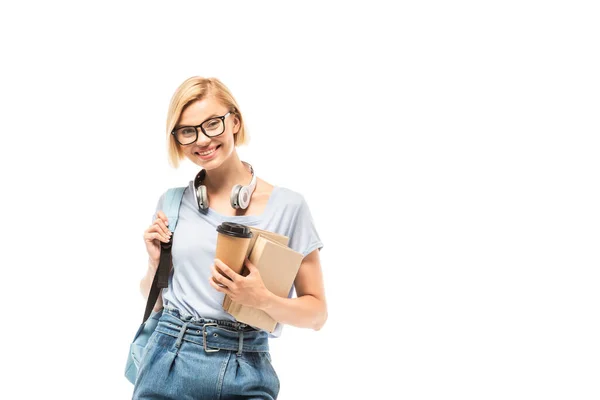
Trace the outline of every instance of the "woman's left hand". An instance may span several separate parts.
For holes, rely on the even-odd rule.
[[[253,307],[259,309],[263,308],[270,293],[264,284],[259,271],[255,265],[251,263],[247,257],[243,263],[249,269],[249,274],[246,276],[239,275],[223,262],[216,258],[215,263],[211,265],[211,270],[212,276],[209,280],[210,284],[218,291],[228,295],[234,301],[240,304]],[[227,287],[220,287],[214,282],[213,277],[219,282]],[[223,274],[218,271],[215,266],[221,270]]]

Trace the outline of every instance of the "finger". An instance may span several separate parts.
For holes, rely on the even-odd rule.
[[[221,283],[226,285],[227,286],[228,286],[233,283],[233,281],[219,271],[213,263],[211,266],[211,272],[214,278]]]
[[[168,227],[168,219],[164,212],[161,210],[160,209],[157,213],[157,217],[160,218]]]
[[[260,274],[258,269],[255,264],[251,262],[246,258],[244,263],[244,267],[242,271],[242,275],[247,277],[248,275],[253,274]]]
[[[155,238],[160,240],[166,243],[169,243],[170,239],[171,238],[166,237],[163,235],[159,233],[155,233]]]
[[[229,278],[231,280],[235,282],[240,278],[240,275],[238,274],[229,267],[223,262],[220,259],[216,258],[215,261],[215,265],[221,270],[223,274]]]
[[[209,281],[210,285],[218,291],[226,294],[230,296],[232,295],[232,292],[226,287],[221,287],[214,282],[212,278],[209,278]]]
[[[155,224],[153,224],[148,230],[149,233],[155,233],[159,235],[162,240],[163,238],[165,242],[169,242],[170,238],[171,237],[167,235]]]
[[[144,239],[147,241],[158,240],[167,243],[169,242],[169,239],[164,237],[163,235],[157,232],[149,232],[144,235]]]
[[[169,237],[171,236],[171,232],[168,227],[162,219],[158,218],[154,221],[155,225],[158,225],[162,232]]]
[[[244,264],[245,262],[246,267],[252,272],[257,269],[255,265],[247,258],[246,257]]]
[[[211,265],[211,270],[212,276],[210,279],[211,283],[212,282],[217,286],[223,289],[232,290],[229,286],[234,284],[232,281],[220,274],[216,268],[213,263],[213,265]]]

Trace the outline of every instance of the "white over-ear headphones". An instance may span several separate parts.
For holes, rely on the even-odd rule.
[[[256,177],[252,167],[248,162],[241,161],[250,168],[252,176],[251,182],[247,186],[243,186],[237,183],[233,188],[230,197],[231,206],[235,209],[241,208],[246,209],[250,203],[250,199],[256,187]],[[202,169],[195,177],[194,183],[198,205],[200,211],[206,211],[209,207],[207,192],[206,187],[202,183],[206,175],[206,170]]]

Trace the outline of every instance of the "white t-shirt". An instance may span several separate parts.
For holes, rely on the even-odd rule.
[[[220,214],[211,208],[201,213],[198,206],[192,180],[184,192],[179,212],[179,217],[173,236],[172,256],[173,268],[169,277],[169,286],[162,291],[164,305],[178,308],[182,314],[197,317],[235,321],[234,317],[222,309],[224,294],[215,290],[208,281],[212,275],[210,269],[216,255],[217,227],[223,222],[233,222],[281,234],[289,237],[289,247],[305,256],[316,249],[322,249],[323,245],[317,232],[307,203],[301,193],[275,185],[262,215],[227,216]],[[283,326],[278,323],[273,333],[269,333],[270,338],[280,337]],[[155,220],[157,211],[162,209],[166,191],[159,199],[152,222]],[[293,285],[287,297],[291,298],[295,292]]]

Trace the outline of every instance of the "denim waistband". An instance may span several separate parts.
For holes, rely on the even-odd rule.
[[[183,340],[203,346],[205,352],[211,352],[223,350],[237,351],[239,355],[244,351],[264,352],[269,351],[268,338],[268,333],[254,328],[242,323],[235,321],[218,320],[205,318],[197,318],[189,316],[182,316],[178,309],[165,307],[157,325],[156,330],[160,332],[177,338],[176,345],[179,349]]]
[[[166,306],[163,310],[163,314],[168,313],[176,318],[181,320],[183,323],[188,322],[191,324],[198,325],[200,326],[206,323],[216,323],[220,326],[235,330],[254,331],[258,330],[246,324],[236,321],[225,320],[221,320],[205,318],[197,318],[193,316],[183,314],[179,309],[172,307]]]

